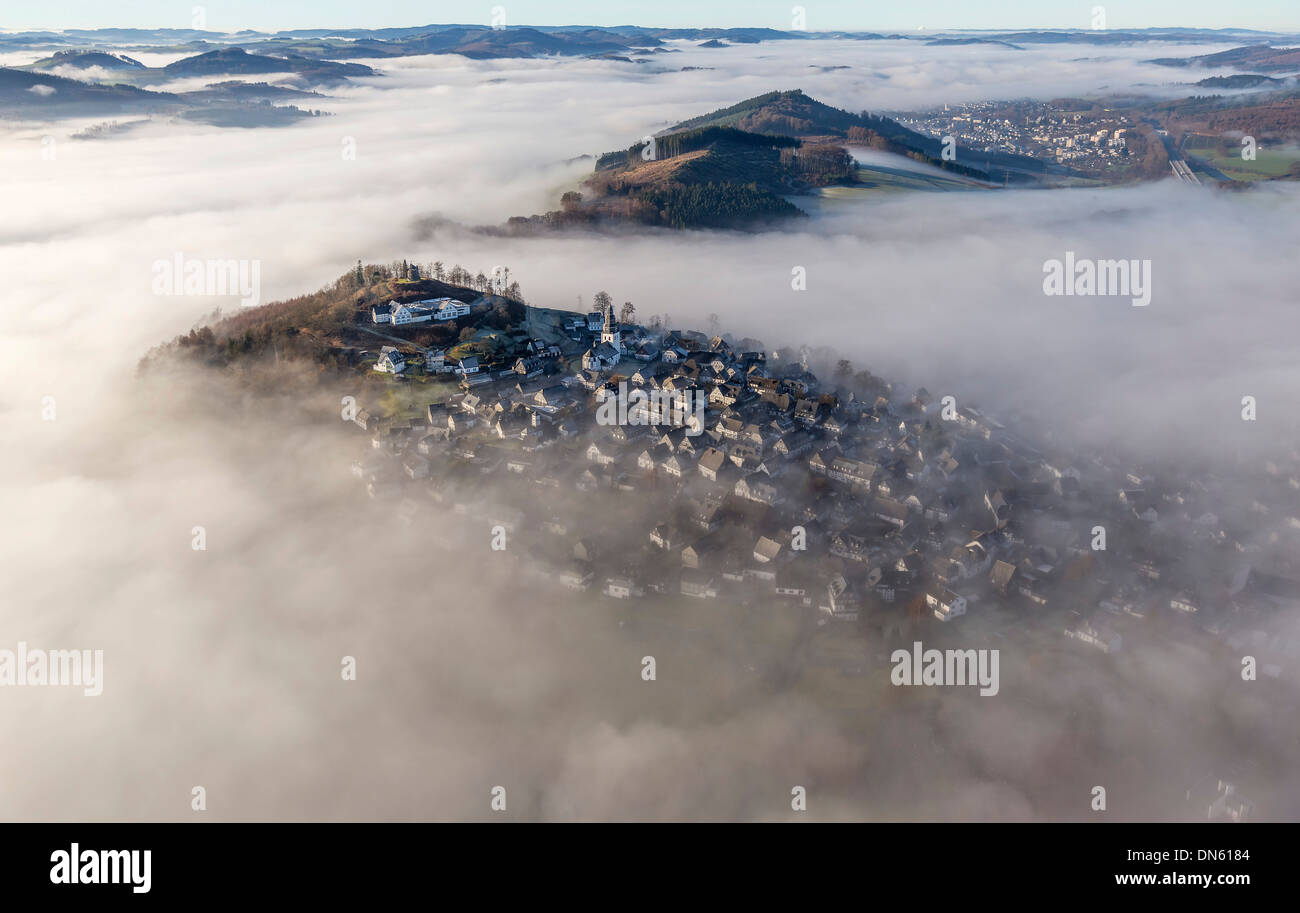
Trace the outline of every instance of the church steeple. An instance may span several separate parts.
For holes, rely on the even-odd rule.
[[[608,343],[617,349],[621,349],[621,334],[618,323],[614,315],[613,303],[609,303],[606,308],[601,338],[601,343]]]

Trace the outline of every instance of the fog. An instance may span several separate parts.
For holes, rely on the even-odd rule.
[[[808,787],[810,817],[835,820],[1087,819],[1092,785],[1112,784],[1112,819],[1177,818],[1189,780],[1248,755],[1265,769],[1257,797],[1273,819],[1297,815],[1295,731],[1279,731],[1264,698],[1228,692],[1186,642],[1103,662],[1073,658],[1050,668],[1028,644],[1005,649],[1001,701],[953,692],[897,695],[878,644],[861,645],[855,688],[879,692],[878,710],[860,719],[811,684],[787,689],[763,672],[800,660],[770,646],[698,640],[503,574],[483,534],[433,510],[408,527],[368,500],[346,467],[370,442],[337,419],[339,398],[352,394],[280,365],[275,398],[253,397],[247,379],[180,370],[137,379],[139,357],[236,299],[154,295],[152,263],[174,257],[260,260],[263,303],[318,289],[361,260],[459,263],[475,271],[507,264],[531,304],[575,308],[600,288],[678,326],[702,328],[713,313],[726,331],[780,345],[823,347],[878,375],[1025,420],[1041,437],[1181,464],[1244,454],[1254,464],[1297,448],[1296,185],[1232,195],[1169,182],[1102,190],[917,193],[825,202],[790,231],[499,238],[472,229],[552,208],[591,168],[573,157],[622,148],[665,126],[765,91],[794,88],[848,110],[900,110],[950,102],[1165,87],[1182,73],[1141,63],[1169,48],[928,48],[905,42],[789,42],[657,55],[654,63],[426,58],[368,61],[385,75],[329,91],[328,116],[287,128],[243,130],[154,121],[113,139],[71,139],[88,121],[0,123],[0,272],[6,279],[0,338],[5,643],[105,650],[104,695],[89,699],[70,689],[0,688],[0,717],[14,742],[0,763],[0,817],[24,820],[190,820],[191,787],[206,787],[210,820],[491,819],[489,789],[505,785],[510,819],[790,819],[790,787]],[[1151,260],[1153,296],[1145,308],[1122,297],[1045,297],[1042,264],[1065,256]],[[1240,400],[1258,398],[1259,422],[1242,423]],[[658,681],[640,680],[642,656],[658,657]],[[357,658],[357,681],[340,680],[341,657]],[[791,289],[792,268],[807,270],[807,291]],[[206,551],[191,549],[194,526],[206,530]]]

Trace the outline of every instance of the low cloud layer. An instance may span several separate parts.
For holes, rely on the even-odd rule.
[[[191,787],[206,786],[211,817],[230,819],[487,819],[490,787],[508,785],[512,818],[786,820],[792,784],[808,786],[810,816],[828,819],[1083,819],[1093,782],[1113,783],[1120,818],[1176,817],[1185,779],[1237,756],[1241,737],[1267,762],[1273,815],[1295,816],[1294,745],[1273,732],[1253,701],[1223,696],[1182,643],[1099,669],[1076,658],[1048,670],[1028,649],[1003,662],[1003,701],[962,694],[898,694],[873,644],[857,651],[865,673],[843,687],[879,692],[879,712],[856,719],[815,689],[773,685],[787,646],[700,643],[501,578],[486,547],[470,551],[453,523],[397,528],[361,494],[346,468],[364,442],[333,417],[342,394],[288,374],[273,401],[254,400],[238,379],[179,374],[138,382],[139,356],[235,299],[154,295],[152,263],[175,256],[260,260],[264,302],[316,289],[360,259],[508,265],[532,304],[575,307],[601,288],[679,326],[701,326],[715,313],[725,329],[776,345],[824,347],[875,373],[1010,415],[1026,412],[1043,435],[1182,463],[1296,448],[1295,185],[1230,196],[1171,182],[1109,190],[926,193],[831,202],[789,233],[491,238],[466,229],[549,208],[591,168],[570,158],[626,146],[655,129],[768,90],[796,88],[848,110],[884,110],[1016,95],[1056,95],[1168,83],[1172,72],[1139,63],[1159,48],[924,48],[912,43],[789,42],[666,55],[645,66],[599,61],[470,61],[446,56],[370,62],[386,71],[319,105],[335,115],[286,129],[229,130],[157,122],[104,141],[69,138],[82,124],[21,124],[0,128],[0,273],[8,278],[0,325],[0,421],[7,637],[39,645],[105,650],[105,694],[91,700],[56,689],[0,689],[0,717],[22,748],[5,754],[0,814],[12,819],[188,818]],[[1150,259],[1154,294],[1144,309],[1123,298],[1049,298],[1042,293],[1043,262],[1065,256]],[[1260,420],[1246,431],[1238,415],[1243,393],[1258,397]],[[637,674],[645,653],[661,658],[653,690]],[[433,214],[450,223],[417,238],[415,222]],[[358,657],[358,682],[340,681],[342,656]],[[207,551],[190,549],[192,527],[207,529]],[[807,292],[790,289],[793,267],[807,269]]]

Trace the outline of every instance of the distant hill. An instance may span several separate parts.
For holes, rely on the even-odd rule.
[[[1194,133],[1217,136],[1249,134],[1262,143],[1284,143],[1290,145],[1300,143],[1300,91],[1288,90],[1234,96],[1213,95],[1147,103],[1141,110],[1163,123],[1173,137]]]
[[[627,53],[637,48],[658,45],[658,39],[637,40],[603,29],[585,28],[557,31],[526,27],[495,28],[457,25],[379,33],[361,31],[354,35],[338,32],[307,37],[289,37],[263,42],[261,46],[277,48],[277,53],[290,53],[315,59],[383,58],[433,54],[457,54],[476,59],[520,58],[542,56],[596,56],[614,53]]]
[[[745,131],[801,137],[824,136],[845,137],[850,128],[861,123],[857,116],[816,101],[799,90],[770,92],[682,122],[672,127],[673,132],[708,126],[732,127]]]
[[[312,98],[314,94],[260,84],[215,84],[203,90],[183,93],[156,92],[129,85],[89,82],[38,71],[0,68],[0,112],[54,120],[74,117],[148,114],[182,118],[215,125],[244,127],[285,125],[313,115],[311,111],[267,103],[284,98]],[[109,136],[114,132],[104,128],[94,135]]]
[[[262,82],[251,83],[234,80],[208,84],[204,89],[183,93],[183,97],[190,100],[235,101],[288,101],[297,100],[308,101],[327,98],[320,93]]]
[[[707,47],[791,39],[811,35],[764,28],[741,28],[671,29],[628,26],[610,27],[567,26],[563,27],[510,26],[505,28],[461,25],[432,25],[412,28],[368,30],[348,30],[283,33],[266,42],[305,56],[336,59],[378,58],[428,54],[458,54],[477,59],[553,56],[579,56],[628,55],[640,49],[655,48],[669,40],[703,41]]]
[[[606,227],[617,224],[679,228],[755,228],[761,223],[802,216],[802,212],[779,194],[784,173],[778,148],[770,145],[752,146],[726,138],[716,138],[702,148],[663,159],[602,169],[583,185],[582,190],[566,193],[561,202],[563,208],[537,216],[512,218],[507,224],[508,232],[517,233],[538,229]],[[622,157],[624,152],[607,154]]]
[[[176,61],[160,69],[169,78],[233,74],[238,75],[255,75],[277,73],[293,73],[315,82],[335,82],[358,76],[375,76],[377,71],[362,64],[318,60],[300,56],[274,56],[262,54],[252,54],[239,47],[229,47],[208,52]]]
[[[936,38],[926,42],[927,46],[935,46],[940,47],[947,46],[992,45],[1018,50],[1024,50],[1020,46],[1003,40],[984,38]]]
[[[941,140],[914,132],[888,117],[867,113],[855,114],[827,105],[808,96],[799,89],[767,93],[680,123],[671,129],[679,130],[709,126],[725,126],[766,134],[778,134],[830,142],[844,142],[863,145],[900,155],[959,174],[996,183],[1018,183],[1028,181],[1048,170],[1043,162],[1029,157],[999,152],[988,153],[957,146],[956,161],[943,160]]]
[[[372,77],[378,73],[367,65],[316,59],[291,54],[250,53],[241,47],[221,47],[153,68],[131,57],[100,51],[62,51],[19,69],[34,73],[43,73],[61,69],[108,70],[114,83],[120,81],[122,86],[148,86],[173,79],[224,75],[263,75],[287,73],[297,75],[300,85],[334,86],[356,77]],[[226,84],[227,96],[239,91]],[[269,98],[265,91],[259,98]],[[103,84],[108,79],[97,79]]]
[[[856,168],[843,146],[710,124],[663,134],[647,142],[598,156],[592,176],[584,183],[582,192],[565,194],[562,209],[540,216],[512,219],[509,224],[516,231],[540,227],[576,227],[615,222],[676,228],[750,228],[804,214],[784,197],[831,184],[852,182]]]
[[[1195,85],[1202,88],[1241,89],[1280,85],[1287,80],[1259,74],[1234,74],[1236,75],[1210,77],[1197,81]]]
[[[460,23],[378,28],[251,30],[224,32],[193,29],[148,29],[114,28],[0,33],[0,50],[70,47],[101,48],[110,45],[131,45],[141,49],[208,51],[226,44],[258,45],[259,50],[329,59],[379,58],[434,53],[476,53],[488,56],[583,55],[607,53],[614,50],[651,47],[666,41],[721,41],[732,44],[784,41],[940,41],[1023,44],[1084,44],[1100,46],[1158,43],[1177,44],[1294,42],[1294,34],[1243,29],[1188,29],[1184,28],[1043,30],[993,32],[932,32],[884,33],[856,31],[799,31],[768,28],[671,28],[636,26],[507,26],[503,28]]]
[[[100,51],[62,50],[49,57],[39,60],[22,69],[47,70],[58,68],[74,68],[78,69],[101,68],[107,70],[143,70],[148,68],[142,62],[127,56]]]
[[[150,91],[126,85],[108,85],[85,82],[51,74],[11,68],[0,68],[0,110],[22,110],[30,115],[35,109],[58,116],[79,116],[111,110],[115,112],[139,112],[180,107],[185,102],[176,94]]]
[[[406,52],[441,53],[455,53],[474,58],[531,57],[542,55],[566,55],[599,54],[630,50],[630,44],[598,29],[560,33],[548,33],[528,28],[490,29],[457,29],[404,41]]]
[[[1251,45],[1205,55],[1177,58],[1160,58],[1147,61],[1154,64],[1172,67],[1230,67],[1267,72],[1288,71],[1300,71],[1300,47],[1276,48],[1269,45]]]
[[[887,117],[847,112],[815,100],[799,90],[770,92],[679,123],[646,142],[598,156],[593,173],[580,190],[564,194],[560,209],[540,215],[511,218],[506,229],[513,232],[620,224],[686,228],[755,228],[804,215],[786,197],[835,184],[854,184],[858,170],[845,145],[858,144],[900,155],[978,180],[1002,183],[1032,181],[1048,170],[1043,162],[1023,156],[958,149],[959,162],[943,160],[940,140],[920,135]]]

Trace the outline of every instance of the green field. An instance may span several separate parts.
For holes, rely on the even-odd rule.
[[[386,375],[373,374],[371,380],[385,385],[385,389],[376,392],[372,400],[383,417],[398,420],[425,420],[428,404],[443,401],[458,390],[456,382],[448,375],[412,375],[403,380],[398,380]]]
[[[472,339],[457,344],[447,351],[447,357],[456,360],[473,355],[489,358],[498,353],[506,350],[510,345],[503,332],[487,329],[480,329]]]
[[[791,198],[801,209],[812,212],[835,208],[844,203],[860,201],[882,193],[890,194],[920,191],[931,192],[971,191],[986,189],[986,185],[958,176],[949,177],[881,165],[859,163],[856,175],[857,183],[850,186],[827,186],[809,194]]]
[[[984,189],[985,185],[965,177],[932,174],[925,171],[891,167],[883,165],[860,163],[856,175],[857,186],[851,187],[831,187],[823,189],[826,194],[833,194],[837,191],[852,192],[859,189],[885,191],[966,191]]]
[[[1219,142],[1206,138],[1198,142],[1190,138],[1185,147],[1187,155],[1204,161],[1235,180],[1250,181],[1276,178],[1285,175],[1300,159],[1300,149],[1258,149],[1255,160],[1243,160],[1240,145],[1229,141]]]

